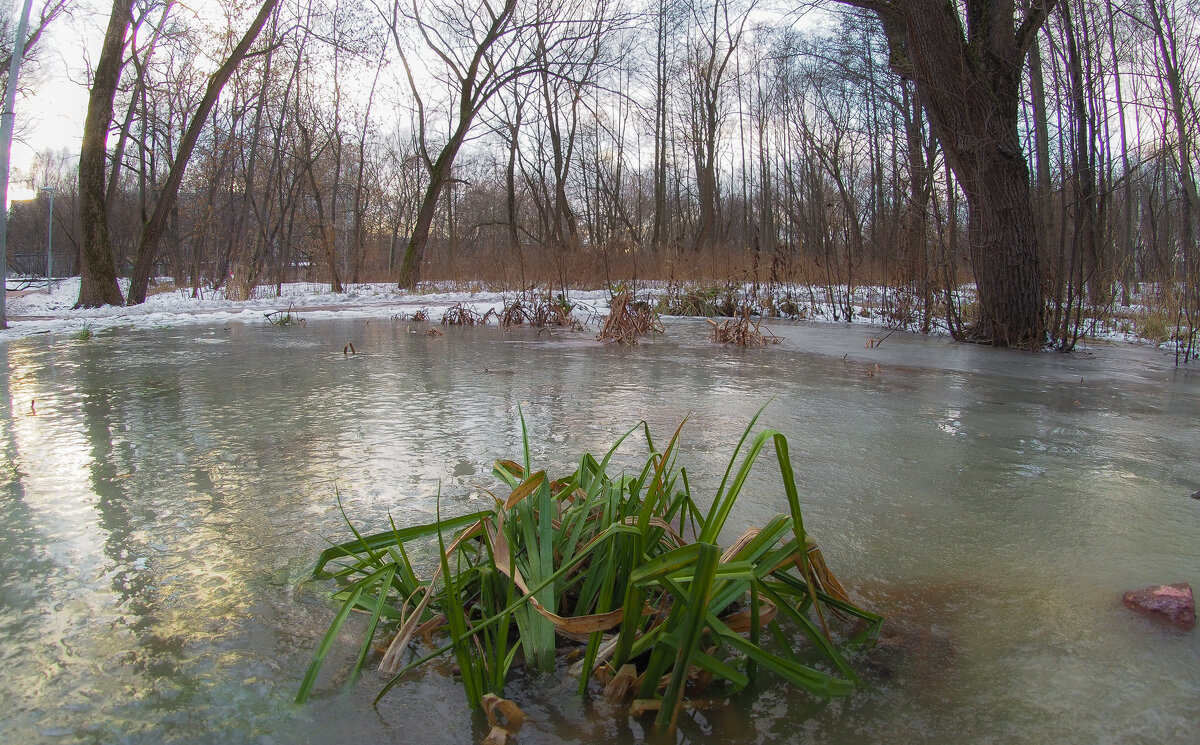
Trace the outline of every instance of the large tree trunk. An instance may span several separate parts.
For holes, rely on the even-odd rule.
[[[978,292],[979,318],[967,337],[996,345],[1038,349],[1044,344],[1044,301],[1041,270],[1028,170],[1018,131],[1021,74],[1028,48],[1056,0],[1034,3],[1019,17],[1014,0],[970,0],[964,4],[965,20],[957,4],[938,0],[841,0],[876,12],[890,43],[892,67],[901,75],[913,80],[932,127],[968,200],[970,252]]]
[[[1031,206],[1028,170],[1022,156],[1014,157],[1000,158],[978,169],[978,173],[963,190],[967,198],[969,249],[979,297],[980,317],[977,326],[971,332],[975,339],[999,346],[1039,348],[1043,342],[1043,290],[1036,230]]]
[[[996,345],[1038,348],[1043,344],[1044,308],[1042,277],[1028,171],[1017,128],[1020,73],[1025,53],[1015,54],[1012,32],[975,28],[969,43],[953,6],[933,0],[912,0],[904,22],[918,90],[932,125],[967,198],[969,248],[979,301],[979,317],[970,337]],[[994,24],[1004,22],[1003,16],[989,19]]]
[[[105,305],[123,305],[124,301],[116,279],[116,270],[111,247],[105,197],[107,136],[113,113],[114,99],[121,75],[125,37],[131,23],[132,0],[115,0],[100,55],[95,70],[84,127],[79,164],[80,215],[83,239],[80,249],[81,288],[76,307],[99,307]]]
[[[439,173],[433,173],[423,198],[413,230],[408,240],[402,261],[398,284],[399,288],[415,289],[420,279],[420,267],[440,194],[446,183],[446,178]]]

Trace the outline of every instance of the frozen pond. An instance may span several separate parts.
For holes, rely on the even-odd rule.
[[[334,608],[321,586],[300,582],[319,550],[348,536],[335,499],[366,532],[431,518],[439,485],[447,514],[478,509],[493,481],[490,461],[519,455],[518,405],[523,406],[541,464],[568,469],[579,452],[601,451],[640,418],[664,441],[687,414],[682,457],[696,495],[710,494],[753,411],[770,401],[761,422],[788,435],[809,528],[851,594],[889,619],[884,648],[856,659],[866,680],[851,698],[826,703],[788,689],[768,675],[725,708],[691,713],[677,735],[686,742],[1194,743],[1200,716],[1200,632],[1174,631],[1123,609],[1121,592],[1150,584],[1200,580],[1200,432],[1200,375],[1158,352],[1111,346],[1071,355],[1012,353],[896,334],[870,350],[870,329],[774,324],[784,345],[744,352],[711,345],[703,321],[671,321],[666,336],[631,349],[599,345],[587,334],[447,328],[442,338],[424,335],[425,326],[385,320],[334,320],[285,329],[240,325],[101,333],[87,340],[42,336],[3,345],[8,374],[0,376],[0,660],[0,741],[8,743],[469,743],[487,733],[481,716],[469,716],[456,683],[431,671],[399,687],[373,709],[381,678],[370,672],[348,691],[339,686],[354,653],[350,634],[335,651],[314,701],[298,708],[291,701]],[[641,722],[573,696],[574,681],[520,680],[508,692],[531,716],[518,742],[636,742],[647,738]],[[765,466],[750,501],[738,504],[737,531],[787,509]]]

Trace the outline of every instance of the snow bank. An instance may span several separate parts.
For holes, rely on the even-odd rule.
[[[7,292],[7,316],[10,328],[0,331],[0,342],[43,333],[68,334],[120,327],[133,328],[215,324],[229,322],[268,324],[268,313],[292,311],[309,320],[336,317],[371,318],[410,317],[421,309],[436,323],[448,307],[461,303],[481,314],[493,309],[499,312],[516,294],[485,291],[445,291],[437,286],[426,292],[413,293],[389,283],[347,284],[343,293],[331,293],[327,284],[291,283],[282,286],[277,296],[274,285],[258,287],[250,301],[228,301],[221,290],[203,289],[193,298],[191,288],[173,289],[168,279],[140,306],[73,310],[81,284],[78,277],[55,280],[52,293],[46,293],[44,280],[30,279],[26,288]],[[821,291],[815,294],[801,288],[790,288],[791,299],[804,306],[809,322],[847,323]],[[602,290],[570,291],[570,300],[577,304],[577,317],[608,314],[608,293]],[[1095,323],[1086,332],[1089,340],[1147,343],[1132,332],[1131,324]],[[860,287],[854,291],[852,305],[879,308],[885,291],[880,288]],[[877,312],[850,318],[853,323],[884,327],[883,317]],[[665,290],[651,288],[638,295],[662,296]],[[19,278],[9,278],[12,288],[23,284]],[[121,280],[123,293],[127,290],[128,280]]]
[[[256,288],[254,297],[247,301],[226,300],[222,291],[205,289],[195,298],[190,288],[171,289],[151,294],[143,305],[128,307],[106,306],[95,309],[72,309],[78,298],[80,281],[78,277],[55,280],[52,293],[47,293],[43,282],[36,280],[26,289],[8,291],[6,312],[9,328],[0,332],[0,341],[47,333],[76,333],[84,329],[95,331],[118,327],[144,328],[195,324],[209,325],[231,321],[268,324],[268,314],[279,311],[300,312],[305,319],[336,317],[388,318],[426,310],[430,319],[439,320],[446,309],[458,303],[470,306],[482,314],[491,309],[499,310],[516,297],[513,293],[485,292],[443,292],[411,293],[388,283],[345,285],[344,293],[331,293],[327,284],[293,283],[283,285],[277,297],[274,286]],[[571,300],[600,312],[607,312],[607,293],[600,291],[571,292]],[[123,293],[127,290],[128,280],[121,280]],[[10,280],[11,287],[19,283],[15,280]]]

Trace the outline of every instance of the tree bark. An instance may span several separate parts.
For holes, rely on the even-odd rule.
[[[105,183],[108,128],[112,120],[115,94],[121,77],[125,39],[132,20],[131,12],[132,0],[115,0],[94,75],[84,127],[79,164],[80,215],[83,239],[80,249],[81,286],[76,308],[122,305],[124,301],[116,279],[116,270],[111,246],[105,199]]]
[[[654,131],[654,217],[652,233],[652,247],[658,253],[666,247],[669,221],[667,210],[667,134],[668,50],[667,6],[665,0],[659,0],[656,12],[656,58],[654,114],[655,118]]]
[[[451,167],[459,149],[466,136],[466,128],[460,128],[442,150],[438,158],[429,170],[430,181],[425,191],[412,233],[408,241],[402,262],[399,286],[403,288],[414,289],[420,277],[420,266],[441,192],[449,180]]]

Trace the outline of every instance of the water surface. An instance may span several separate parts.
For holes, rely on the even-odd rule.
[[[1155,624],[1120,607],[1123,590],[1200,578],[1200,464],[1197,460],[1200,377],[1157,352],[1108,346],[1066,356],[1018,354],[896,334],[871,350],[865,328],[776,325],[786,343],[760,351],[727,350],[708,343],[702,321],[675,321],[663,338],[630,349],[599,345],[588,335],[449,328],[441,338],[401,321],[318,321],[290,329],[241,325],[102,333],[86,341],[47,336],[6,344],[7,374],[0,379],[0,631],[0,742],[183,743],[473,742],[487,731],[451,680],[431,669],[371,707],[381,679],[373,673],[342,689],[356,638],[341,638],[314,702],[299,708],[290,702],[333,611],[322,586],[301,582],[318,550],[347,536],[336,499],[363,530],[432,519],[436,509],[459,514],[485,505],[492,459],[519,455],[518,406],[524,411],[540,464],[568,470],[581,451],[600,451],[641,418],[664,441],[686,416],[682,456],[697,494],[710,494],[753,411],[789,438],[809,525],[834,570],[859,599],[890,618],[883,648],[857,658],[866,681],[848,700],[821,702],[766,678],[723,708],[692,713],[677,734],[685,742],[1193,743],[1200,716],[1200,636]],[[520,743],[642,741],[643,726],[607,706],[572,696],[573,683],[545,677],[516,682],[508,692],[531,716]],[[769,468],[761,468],[735,518],[737,532],[787,509]]]

